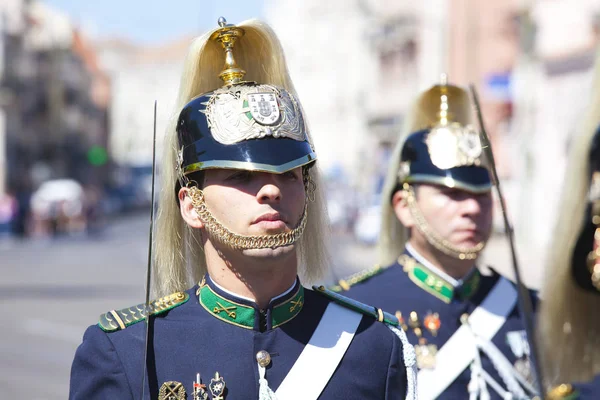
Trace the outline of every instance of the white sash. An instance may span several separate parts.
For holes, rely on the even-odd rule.
[[[312,400],[318,398],[339,364],[351,342],[362,318],[362,314],[331,302],[328,306],[310,340],[279,387],[276,392],[277,399],[284,400]]]
[[[421,369],[418,374],[418,391],[420,400],[432,400],[437,398],[473,360],[477,352],[476,342],[472,332],[485,339],[491,340],[503,325],[507,316],[513,309],[517,300],[517,292],[512,283],[502,276],[480,306],[475,309],[468,319],[470,328],[463,325],[455,333],[442,347],[436,354],[436,369]]]

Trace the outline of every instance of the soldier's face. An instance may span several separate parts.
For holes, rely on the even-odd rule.
[[[457,247],[472,247],[483,241],[487,241],[491,233],[493,216],[492,209],[492,193],[474,194],[462,190],[433,185],[421,184],[416,189],[416,195],[417,203],[423,215],[428,223],[441,237]],[[415,224],[409,214],[408,226],[412,228]],[[412,229],[412,235],[419,235],[418,229]]]
[[[205,174],[203,190],[207,207],[214,217],[230,230],[235,233],[248,236],[271,235],[289,232],[297,226],[303,213],[305,202],[305,190],[302,175],[302,167],[280,174],[234,170],[208,170]]]

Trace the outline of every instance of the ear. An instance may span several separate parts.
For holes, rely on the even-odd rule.
[[[394,193],[392,200],[392,207],[398,219],[404,226],[408,228],[412,228],[415,224],[414,220],[408,206],[406,199],[406,194],[403,190],[399,190]]]
[[[200,229],[204,227],[203,223],[200,219],[194,208],[192,203],[191,198],[188,194],[189,189],[184,187],[179,190],[178,195],[181,215],[185,222],[190,226],[194,228]]]

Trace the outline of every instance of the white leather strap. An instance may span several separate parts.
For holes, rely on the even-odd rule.
[[[436,369],[423,369],[418,372],[418,391],[420,400],[432,400],[437,398],[457,377],[463,371],[468,367],[475,357],[478,351],[473,333],[484,339],[491,340],[500,329],[504,323],[508,314],[513,310],[517,300],[517,291],[511,282],[501,277],[480,306],[475,309],[468,319],[469,327],[463,325],[455,333],[442,347],[436,354]]]
[[[328,306],[310,340],[277,390],[276,395],[278,400],[310,400],[317,399],[329,381],[353,339],[355,333],[362,318],[362,314],[341,306],[332,302]]]

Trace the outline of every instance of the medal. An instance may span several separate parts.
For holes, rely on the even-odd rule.
[[[428,313],[424,320],[424,325],[431,333],[435,338],[441,326],[441,322],[438,313]]]
[[[413,347],[415,348],[417,367],[420,369],[434,369],[436,365],[437,346],[433,344],[427,344],[427,340],[423,338],[419,338],[419,343]]]
[[[419,328],[420,324],[418,317],[418,314],[414,311],[412,311],[409,316],[409,320],[408,324],[410,328],[415,329]]]
[[[158,400],[186,400],[186,393],[182,383],[174,381],[169,381],[163,383],[159,391]]]
[[[193,400],[207,400],[208,398],[208,394],[206,390],[206,385],[205,385],[201,383],[200,374],[198,373],[196,378],[196,382],[193,383]]]
[[[436,356],[438,349],[435,344],[428,344],[427,339],[423,337],[423,331],[418,315],[415,311],[412,311],[409,316],[408,326],[412,329],[418,340],[418,344],[414,345],[416,356],[416,361],[418,369],[434,369],[436,365]],[[428,313],[423,322],[423,327],[431,332],[433,336],[436,336],[441,324],[438,313]]]
[[[218,372],[216,372],[215,377],[211,379],[209,386],[210,391],[212,395],[212,400],[225,400],[223,395],[225,390],[225,383],[224,378],[220,376]]]
[[[408,325],[413,331],[419,340],[421,339],[422,335],[422,330],[420,327],[420,322],[418,316],[418,314],[414,311],[412,311],[409,316],[409,320]]]
[[[396,311],[395,315],[398,320],[400,325],[404,331],[408,331],[408,327],[405,322],[401,312],[400,311]]]

